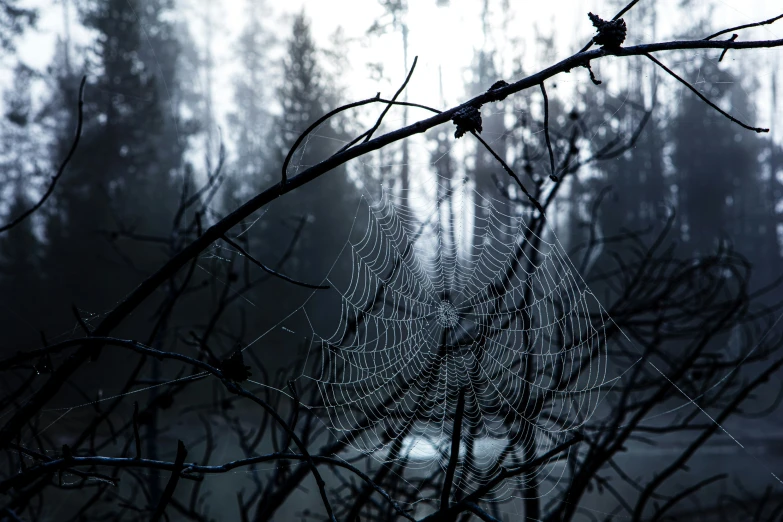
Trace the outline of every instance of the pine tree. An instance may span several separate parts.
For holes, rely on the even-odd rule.
[[[408,0],[378,0],[386,15],[382,18],[375,21],[368,30],[368,34],[380,35],[390,30],[400,32],[403,56],[403,65],[406,75],[409,69],[409,47]],[[399,146],[400,153],[399,166],[399,172],[392,175],[391,184],[398,186],[400,192],[403,196],[398,204],[404,207],[407,203],[407,193],[410,187],[410,140],[402,140]],[[401,108],[402,114],[402,127],[407,126],[409,122],[409,111],[407,105]],[[402,101],[408,101],[407,88],[402,94]],[[395,184],[399,178],[399,185]]]
[[[176,66],[178,47],[174,40],[171,23],[163,16],[174,7],[169,0],[150,2],[113,0],[84,5],[81,14],[83,23],[98,34],[84,66],[88,76],[84,112],[85,123],[81,143],[58,190],[55,209],[47,225],[46,273],[56,294],[72,302],[85,309],[99,311],[109,308],[138,282],[139,273],[157,266],[161,262],[160,246],[126,241],[114,233],[121,229],[147,235],[166,235],[179,200],[172,175],[180,169],[186,138],[176,116],[177,87]],[[76,105],[75,83],[62,64],[55,69],[62,74],[54,105],[61,104],[60,115],[71,115]],[[72,141],[73,116],[63,119],[52,162],[59,162]]]
[[[37,11],[20,5],[22,3],[18,0],[0,0],[0,48],[11,52],[15,47],[14,39],[18,37],[28,28],[35,26],[38,16]]]
[[[38,339],[38,332],[42,325],[38,304],[44,284],[40,276],[41,243],[35,230],[40,221],[29,217],[0,236],[0,321],[0,328],[4,332],[2,344],[9,349],[19,350]],[[1,193],[1,199],[10,203],[0,213],[0,223],[5,223],[20,216],[34,204],[32,197],[42,166],[37,159],[41,156],[41,144],[34,139],[37,135],[34,110],[31,97],[33,71],[22,64],[15,67],[12,87],[4,95],[4,113],[0,129],[0,187],[10,189]]]
[[[654,223],[660,223],[666,214],[665,205],[670,202],[669,193],[670,181],[666,179],[663,165],[666,127],[665,106],[658,102],[658,68],[651,63],[631,66],[630,62],[619,62],[620,73],[615,76],[622,84],[616,87],[621,92],[612,98],[603,87],[591,88],[587,91],[585,105],[591,108],[590,115],[594,121],[606,122],[605,127],[619,129],[619,136],[625,143],[635,133],[644,117],[644,108],[653,111],[634,147],[619,157],[600,163],[599,167],[604,176],[594,187],[593,198],[604,187],[611,186],[611,190],[603,201],[600,210],[600,227],[604,234],[611,235],[622,229],[641,230]],[[630,11],[625,19],[629,26],[638,27],[640,32],[655,34],[656,5],[649,4]],[[625,5],[615,1],[613,6],[619,9]]]
[[[339,95],[329,87],[330,78],[320,65],[319,54],[312,37],[309,23],[303,11],[294,18],[292,33],[283,65],[282,85],[277,89],[277,98],[283,111],[273,122],[274,134],[269,138],[272,148],[272,180],[279,179],[284,158],[298,137],[311,123],[338,105]],[[339,167],[290,195],[287,207],[297,209],[297,213],[310,216],[310,221],[305,230],[297,252],[301,273],[323,276],[345,240],[356,206],[356,188],[348,178],[345,167]],[[327,158],[343,145],[347,138],[344,119],[334,118],[321,126],[295,151],[286,175],[291,178],[302,170]]]
[[[2,345],[8,352],[19,350],[37,341],[39,332],[44,324],[39,303],[44,287],[40,276],[41,244],[35,232],[34,221],[28,218],[0,237],[0,292],[2,296],[0,308],[0,327],[4,333]],[[7,216],[14,217],[29,209],[33,203],[19,184],[15,190]]]
[[[755,136],[734,125],[694,96],[684,92],[679,105],[679,111],[672,123],[670,139],[676,144],[672,162],[676,172],[679,215],[684,223],[683,236],[693,251],[703,255],[714,253],[720,241],[729,240],[741,252],[747,255],[759,247],[759,224],[767,218],[761,190],[759,156],[761,143]],[[716,64],[707,60],[695,64],[705,81],[701,86],[704,94],[716,103],[731,105],[731,112],[745,119],[753,120],[753,111],[737,77],[728,72],[719,70]]]
[[[264,2],[247,1],[245,11],[245,25],[239,37],[236,48],[242,71],[234,77],[234,101],[236,108],[229,116],[235,150],[232,172],[236,189],[226,194],[230,197],[237,196],[232,192],[253,191],[265,188],[272,180],[272,173],[267,165],[270,152],[267,143],[269,125],[271,118],[268,108],[269,103],[268,96],[264,86],[271,80],[267,52],[272,40],[269,30],[263,25],[264,16],[268,9]]]

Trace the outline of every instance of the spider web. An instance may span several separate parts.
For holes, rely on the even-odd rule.
[[[340,256],[350,261],[351,275],[344,284],[329,275],[332,298],[339,301],[340,318],[332,332],[314,327],[302,377],[317,384],[322,402],[308,406],[323,409],[325,422],[335,436],[347,440],[354,449],[384,462],[405,460],[407,467],[448,466],[456,411],[465,397],[458,468],[463,479],[470,475],[473,484],[490,481],[498,461],[517,466],[543,454],[569,439],[591,417],[599,403],[599,389],[607,383],[606,318],[595,297],[581,281],[561,246],[527,210],[476,192],[469,180],[440,177],[430,186],[401,191],[383,188],[378,197],[364,199],[351,236]],[[492,491],[488,498],[507,499],[515,489],[551,482],[556,487],[566,468],[547,464]],[[323,303],[309,303],[302,308],[310,320],[323,312]]]

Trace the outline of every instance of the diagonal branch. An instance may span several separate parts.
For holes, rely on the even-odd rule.
[[[735,31],[748,28],[762,26],[771,24],[783,18],[783,14],[777,16],[764,21],[753,23],[746,24],[722,30],[704,38],[705,41],[707,41],[722,35]]]
[[[374,133],[380,126],[385,116],[394,104],[409,82],[417,64],[418,56],[415,56],[411,68],[403,83],[396,92],[389,103],[386,106],[372,128],[368,130],[364,139],[365,143],[369,141]]]
[[[749,130],[752,130],[758,133],[770,132],[768,128],[763,128],[753,127],[742,122],[724,111],[714,103],[707,98],[688,82],[674,72],[658,60],[648,53],[644,53],[644,55],[693,92],[708,105],[733,122]]]
[[[254,264],[258,266],[271,275],[293,284],[306,288],[320,290],[327,290],[331,288],[329,285],[317,285],[298,281],[286,275],[280,273],[268,267],[253,257],[239,245],[224,235],[221,239],[237,250],[250,261]]]
[[[170,478],[162,495],[156,509],[151,518],[151,522],[158,522],[163,518],[166,507],[172,498],[184,466],[184,461],[187,456],[187,451],[182,441],[178,439],[177,452],[176,457]]]
[[[525,187],[518,176],[511,168],[492,148],[479,134],[474,131],[470,131],[473,135],[492,155],[501,165],[504,170],[515,180],[520,189],[525,195],[531,203],[540,213],[543,217],[545,214],[544,209],[538,201]]]

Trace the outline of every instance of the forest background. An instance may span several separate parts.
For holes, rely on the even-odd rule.
[[[442,109],[485,91],[500,78],[510,81],[540,69],[579,49],[594,33],[586,11],[609,15],[623,6],[611,0],[523,9],[506,0],[394,2],[345,2],[346,18],[323,2],[244,1],[225,6],[211,0],[68,0],[28,2],[1,1],[0,6],[0,79],[3,85],[0,132],[0,223],[14,218],[40,198],[72,144],[80,80],[85,74],[84,129],[78,149],[48,202],[33,217],[0,237],[0,348],[3,356],[81,335],[184,244],[197,227],[207,227],[277,179],[287,153],[301,132],[318,117],[341,104],[380,93],[390,98],[417,57],[417,67],[403,98]],[[613,158],[587,164],[564,182],[549,218],[565,249],[631,231],[659,231],[674,223],[665,241],[680,257],[704,256],[731,246],[752,264],[751,293],[780,278],[783,247],[783,151],[781,147],[780,52],[769,49],[750,52],[686,51],[671,53],[668,63],[701,92],[740,119],[772,130],[766,134],[750,133],[730,123],[642,57],[596,63],[592,70],[603,83],[594,86],[585,69],[559,76],[549,89],[551,121],[564,130],[572,119],[588,122],[582,152],[599,149],[609,135],[631,136],[644,125],[632,147]],[[317,180],[244,223],[248,249],[295,280],[317,282],[350,274],[350,266],[334,264],[359,218],[357,205],[386,191],[415,190],[417,181],[431,175],[464,177],[478,193],[500,198],[496,176],[503,172],[486,152],[441,130],[385,148]],[[330,325],[327,311],[312,325],[297,313],[311,292],[236,262],[236,249],[215,245],[200,255],[191,284],[163,325],[158,321],[165,298],[146,304],[115,335],[144,340],[161,349],[188,342],[205,344],[203,332],[210,331],[209,349],[219,357],[260,338],[253,374],[287,372],[313,331]],[[640,3],[625,17],[629,30],[627,44],[695,37],[729,26],[776,17],[774,2],[685,0]],[[733,479],[750,489],[767,487],[774,478],[748,464],[754,453],[780,466],[783,424],[774,389],[753,399],[771,408],[759,419],[730,421],[724,427],[745,444],[743,451],[727,438],[712,440],[692,465],[698,475],[729,469]],[[528,150],[537,135],[527,127],[543,114],[538,94],[524,94],[485,113],[483,135],[516,169],[546,176],[548,161],[544,145]],[[75,389],[65,389],[42,422],[57,448],[93,414],[93,402],[125,392],[116,377],[133,359],[113,353],[98,360]],[[180,377],[152,364],[132,383],[153,407],[146,421],[150,458],[172,451],[172,414],[215,399],[215,386],[192,387],[171,405],[164,383]],[[377,117],[363,109],[319,127],[287,169],[290,175],[327,157]],[[636,470],[679,449],[676,440],[662,448],[634,447],[627,458]],[[387,130],[425,117],[414,108],[396,108],[383,121]],[[783,36],[783,25],[753,28],[746,38],[775,39]],[[222,309],[219,327],[212,322],[229,286],[238,297]],[[770,305],[783,299],[777,287],[759,299]],[[183,212],[182,200],[193,197],[193,207]],[[590,262],[587,270],[599,272],[606,267]],[[735,345],[729,335],[724,350]]]

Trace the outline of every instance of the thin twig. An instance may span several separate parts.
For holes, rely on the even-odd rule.
[[[450,458],[446,472],[441,492],[441,501],[440,510],[446,510],[449,508],[452,485],[459,457],[459,452],[461,440],[462,424],[464,416],[465,398],[465,387],[459,389],[458,401],[456,407],[452,432],[451,451]]]
[[[81,315],[76,305],[73,302],[71,308],[73,314],[77,321],[77,322],[87,336],[92,335],[92,331],[81,316]]]
[[[656,506],[656,511],[652,519],[654,521],[661,520],[664,514],[679,502],[687,497],[692,495],[707,486],[715,482],[728,478],[728,474],[722,473],[710,477],[682,490],[677,494],[671,497],[667,502],[660,506]]]
[[[761,22],[746,24],[734,27],[717,32],[703,39],[707,41],[722,35],[735,31],[748,28],[771,24],[778,20],[783,19],[783,14],[782,14]]]
[[[180,478],[187,452],[183,442],[178,439],[177,452],[174,465],[170,478],[162,495],[156,509],[151,518],[151,522],[159,522],[163,516],[167,505],[170,501],[173,495]]]
[[[293,380],[288,380],[288,387],[293,399],[293,407],[292,418],[289,424],[292,431],[295,429],[298,421],[299,413],[301,404],[298,392],[296,388]],[[289,435],[287,442],[283,446],[283,450],[288,449],[291,443],[291,439]]]
[[[417,64],[418,56],[415,56],[410,69],[403,83],[398,89],[390,101],[384,109],[374,125],[366,134],[364,141],[365,143],[369,141],[374,133],[380,126],[383,119],[399,96],[404,90],[411,78]]]
[[[346,104],[335,109],[322,116],[309,126],[297,139],[291,147],[284,160],[282,167],[282,175],[281,186],[285,186],[288,182],[287,175],[287,168],[295,152],[306,137],[321,124],[337,114],[349,109],[378,101],[380,93],[374,97]]]
[[[551,143],[549,129],[549,105],[547,93],[545,87],[544,82],[540,82],[540,88],[543,95],[544,105],[544,124],[545,138],[550,160],[550,170],[551,168],[550,179],[557,182],[558,178],[555,172],[555,164],[554,155]]]
[[[134,408],[132,420],[133,426],[135,449],[135,459],[141,459],[141,442],[139,430],[138,414],[139,412],[138,402],[134,400]]]
[[[439,110],[426,105],[411,102],[388,100],[379,97],[373,100],[382,103],[387,103],[390,105],[405,106],[423,109],[437,114],[443,112]],[[361,141],[370,131],[369,129],[362,134],[358,136],[338,150],[336,154],[342,153]]]
[[[78,466],[92,467],[101,466],[124,469],[131,468],[170,471],[175,469],[176,463],[155,460],[143,459],[100,457],[73,457],[67,461],[63,459],[48,459],[42,455],[42,463],[10,478],[0,482],[0,492],[4,493],[14,488],[22,487],[44,475],[67,469],[71,473],[80,473],[73,467]],[[237,469],[263,463],[289,460],[308,461],[308,456],[296,453],[284,452],[261,455],[228,462],[220,465],[183,464],[179,473],[180,477],[199,481],[199,474],[222,474]],[[309,457],[315,463],[344,469],[354,474],[370,486],[386,500],[400,516],[412,521],[416,521],[398,505],[386,491],[377,484],[364,472],[342,459],[319,455],[314,455]]]
[[[618,20],[621,17],[641,0],[633,0],[628,4],[613,17],[612,21]],[[580,53],[584,52],[588,50],[593,46],[594,41],[593,39],[587,44],[579,51]]]
[[[572,446],[584,440],[584,438],[581,433],[575,432],[574,436],[570,439],[552,449],[539,457],[518,467],[503,469],[497,476],[467,497],[463,502],[475,502],[492,490],[496,486],[508,478],[522,474],[533,470],[565,452]]]
[[[493,150],[489,144],[484,141],[479,134],[474,131],[470,131],[473,135],[493,156],[501,165],[506,172],[514,179],[519,187],[536,209],[540,212],[542,216],[545,215],[544,209],[538,201],[525,187],[518,176],[497,153]]]
[[[329,285],[318,285],[302,282],[280,273],[266,266],[262,263],[254,258],[238,244],[227,237],[223,235],[222,239],[238,251],[250,261],[258,266],[271,275],[296,285],[311,289],[322,290],[327,290],[331,288]]]
[[[78,146],[81,137],[83,125],[83,118],[84,92],[86,81],[86,76],[83,76],[79,87],[78,112],[77,126],[74,140],[69,151],[57,172],[53,177],[49,186],[44,194],[36,204],[6,225],[0,227],[0,233],[5,232],[16,226],[40,208],[52,194],[55,187],[66,167],[72,158]]]
[[[722,62],[729,49],[727,48],[722,51],[718,61]],[[730,41],[734,41],[738,38],[738,34],[734,33],[732,36],[729,40]]]
[[[645,53],[643,54],[660,67],[670,75],[676,79],[697,95],[701,99],[711,107],[727,118],[731,121],[749,130],[752,130],[758,133],[770,132],[768,128],[759,128],[748,125],[742,122],[724,111],[714,103],[707,98],[688,82],[679,76],[649,53]]]
[[[465,505],[468,511],[469,511],[485,522],[502,522],[479,507],[476,503],[472,502],[466,502]]]

